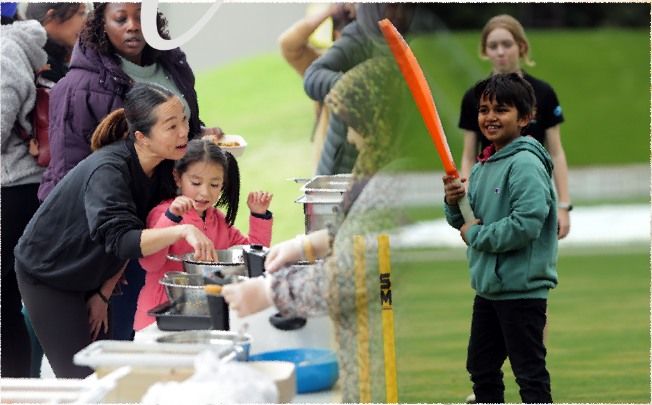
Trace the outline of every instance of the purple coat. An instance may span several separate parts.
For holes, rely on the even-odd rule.
[[[43,201],[55,186],[70,170],[91,153],[90,140],[93,132],[100,121],[112,111],[123,106],[124,98],[134,82],[121,68],[118,58],[113,55],[104,55],[89,47],[82,46],[78,42],[73,51],[69,73],[53,87],[50,95],[49,122],[49,138],[51,157],[49,165],[44,174],[38,193],[39,200]],[[195,78],[183,52],[178,48],[169,51],[161,52],[158,62],[174,81],[187,102],[191,111],[190,123],[190,138],[201,132],[197,96],[194,88]]]

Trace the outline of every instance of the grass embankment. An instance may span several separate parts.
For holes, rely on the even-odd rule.
[[[537,65],[527,71],[553,84],[561,101],[567,121],[562,126],[562,137],[570,166],[603,165],[648,162],[649,155],[649,33],[644,30],[601,29],[569,31],[533,31],[528,32]],[[275,215],[274,240],[278,242],[303,232],[303,214],[301,206],[292,202],[300,194],[298,185],[286,180],[291,177],[309,177],[313,172],[312,146],[310,140],[314,117],[314,107],[303,91],[302,80],[284,61],[279,54],[268,54],[241,61],[196,75],[202,120],[211,125],[219,125],[228,132],[242,134],[248,142],[247,152],[240,160],[242,176],[242,210],[235,225],[247,230],[246,192],[257,189],[269,190],[275,194],[272,206]],[[449,35],[437,34],[415,39],[412,46],[428,77],[454,157],[460,158],[462,141],[457,125],[459,103],[466,88],[489,72],[489,64],[478,59],[476,50],[479,32],[462,32]],[[433,147],[418,116],[406,117],[409,125],[404,129],[410,140],[406,153],[419,161],[417,168],[423,170],[441,169]]]

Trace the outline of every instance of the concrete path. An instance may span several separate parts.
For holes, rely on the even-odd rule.
[[[601,167],[591,167],[573,168],[569,170],[569,188],[573,201],[582,201],[587,202],[599,200],[606,201],[630,200],[643,197],[650,198],[650,166],[645,164],[623,166]],[[401,199],[401,203],[406,203],[410,205],[427,205],[435,201],[443,201],[442,172],[412,174],[403,174],[403,181],[408,185],[409,195]]]
[[[650,243],[650,205],[607,205],[605,206],[579,207],[571,212],[571,231],[568,236],[559,242],[560,250],[566,247],[587,246],[624,245]],[[413,248],[425,248],[429,247],[438,248],[466,248],[457,230],[448,225],[445,219],[431,221],[422,222],[402,228],[392,235],[392,243],[394,247]]]

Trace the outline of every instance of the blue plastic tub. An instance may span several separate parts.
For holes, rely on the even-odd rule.
[[[334,385],[338,378],[338,365],[335,353],[329,349],[306,348],[300,348],[266,352],[249,356],[250,361],[287,361],[295,363],[296,373],[297,393],[307,393],[329,389]]]

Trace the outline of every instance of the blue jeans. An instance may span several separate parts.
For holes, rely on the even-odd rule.
[[[44,354],[43,349],[34,331],[27,309],[23,305],[22,311],[30,340],[31,344],[31,350],[30,373],[29,378],[41,378],[41,367],[42,361]]]
[[[134,317],[137,305],[138,296],[145,281],[145,271],[140,265],[138,260],[132,260],[128,262],[124,275],[128,284],[118,283],[116,289],[120,289],[122,292],[112,296],[110,302],[110,334],[112,339],[117,340],[133,340],[135,333],[133,327]]]

